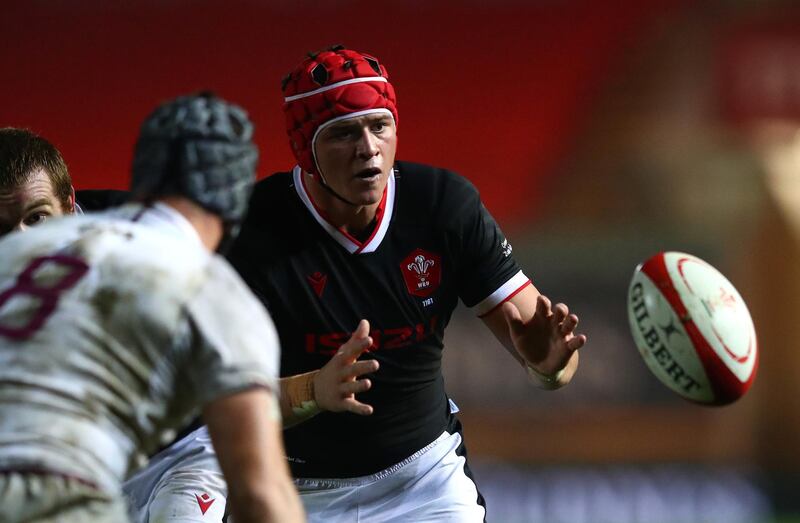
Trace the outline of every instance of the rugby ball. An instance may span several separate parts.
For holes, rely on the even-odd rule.
[[[647,366],[658,379],[683,398],[697,403],[709,405],[726,405],[740,398],[752,385],[758,365],[758,350],[754,326],[745,302],[732,284],[715,268],[695,256],[679,252],[662,252],[651,257],[635,269],[628,292],[627,307],[630,326],[635,343]]]

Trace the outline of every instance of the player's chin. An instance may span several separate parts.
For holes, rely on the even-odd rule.
[[[360,192],[355,194],[351,200],[352,202],[362,206],[368,206],[376,204],[380,202],[382,196],[381,192],[376,194],[373,192],[366,193],[364,192]]]
[[[352,201],[361,205],[370,205],[379,203],[382,198],[385,184],[375,183],[368,183],[358,180],[352,190]]]

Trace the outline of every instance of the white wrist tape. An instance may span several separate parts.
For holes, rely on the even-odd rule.
[[[536,385],[543,384],[547,386],[552,386],[557,384],[564,373],[565,369],[562,369],[552,375],[546,375],[539,372],[531,366],[526,364],[526,369],[529,379]]]

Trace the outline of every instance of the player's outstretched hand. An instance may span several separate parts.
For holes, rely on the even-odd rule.
[[[379,367],[378,361],[371,359],[357,360],[372,344],[372,339],[369,335],[370,326],[368,320],[361,320],[356,329],[347,342],[343,344],[332,358],[317,374],[314,379],[315,400],[320,409],[336,412],[347,411],[362,415],[372,414],[373,407],[355,400],[355,394],[368,390],[371,386],[371,380],[360,376],[377,371]]]
[[[562,372],[558,380],[560,385],[568,383],[577,369],[578,357],[577,350],[584,346],[587,339],[586,335],[574,333],[579,321],[577,315],[570,313],[568,307],[563,302],[553,306],[547,297],[539,294],[536,304],[535,313],[527,322],[523,321],[517,308],[513,303],[507,302],[503,305],[503,311],[514,347],[530,366],[539,373],[546,376],[554,376]]]

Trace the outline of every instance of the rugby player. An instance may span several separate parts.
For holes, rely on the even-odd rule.
[[[253,185],[257,153],[252,138],[252,126],[243,110],[207,94],[176,99],[161,106],[144,122],[134,155],[132,191],[137,202],[102,214],[55,220],[23,234],[8,235],[0,243],[0,433],[0,522],[126,522],[127,509],[120,494],[120,483],[140,456],[155,451],[164,434],[179,427],[201,408],[228,484],[237,521],[303,521],[303,512],[284,465],[277,397],[278,339],[269,316],[222,259],[212,253],[224,238],[235,235]],[[33,176],[37,197],[55,210],[50,215],[71,211],[53,183],[45,184],[41,167]],[[27,198],[24,184],[4,189],[14,205]],[[13,228],[24,229],[26,212]],[[48,201],[48,185],[57,201]]]
[[[484,521],[486,508],[468,467],[457,409],[446,394],[441,368],[444,332],[459,299],[480,318],[536,384],[546,389],[557,389],[572,380],[586,335],[575,333],[579,317],[541,295],[511,256],[511,247],[470,182],[449,170],[396,160],[398,128],[396,96],[385,67],[374,56],[336,46],[308,56],[283,80],[284,110],[290,144],[298,164],[293,170],[268,177],[256,185],[247,218],[228,258],[272,313],[282,344],[281,374],[292,375],[310,372],[324,365],[363,317],[370,321],[373,343],[368,356],[379,361],[381,370],[372,376],[372,388],[359,397],[375,409],[371,417],[325,412],[284,431],[288,460],[310,521]]]
[[[84,211],[102,210],[124,203],[128,198],[127,191],[105,190],[87,190],[75,191],[66,163],[57,148],[46,139],[26,129],[8,127],[0,129],[0,237],[14,231],[23,231],[32,226],[45,223],[51,218]]]
[[[257,183],[242,230],[228,258],[270,310],[282,342],[281,374],[292,377],[294,388],[283,398],[305,422],[293,425],[284,432],[289,463],[310,522],[484,521],[486,508],[469,469],[456,406],[445,394],[441,369],[444,330],[459,299],[474,310],[537,386],[555,390],[572,380],[586,336],[575,332],[579,319],[563,304],[554,305],[538,292],[511,256],[511,247],[469,181],[447,170],[395,160],[398,117],[395,94],[384,66],[374,57],[338,46],[309,56],[283,80],[287,132],[298,164],[291,172],[278,173]],[[340,358],[343,342],[366,335],[364,318],[369,321],[370,352],[363,361],[378,360],[381,370],[369,376],[372,388],[352,388],[361,403],[373,406],[371,417],[328,411],[314,398],[326,365]],[[190,464],[210,477],[214,460]],[[174,476],[175,499],[181,480]],[[181,521],[220,521],[198,517]]]
[[[30,226],[44,223],[51,217],[74,212],[75,208],[75,194],[66,165],[60,152],[47,140],[27,130],[12,128],[0,128],[0,237],[12,231],[26,230]]]

